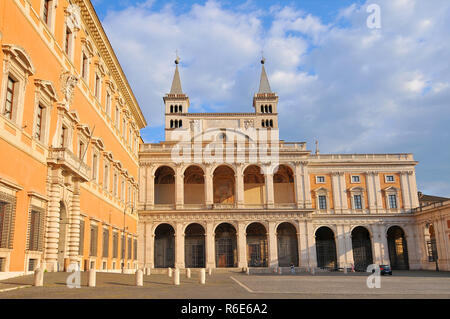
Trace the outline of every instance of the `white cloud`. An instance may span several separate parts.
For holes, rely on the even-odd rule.
[[[183,88],[190,98],[193,112],[208,110],[231,112],[251,112],[252,97],[259,83],[260,68],[259,63],[260,51],[264,50],[267,70],[272,89],[280,94],[279,110],[281,137],[286,140],[305,140],[310,143],[319,137],[321,152],[413,152],[419,160],[418,175],[425,183],[433,179],[449,178],[450,149],[442,144],[448,145],[450,112],[448,105],[450,98],[450,43],[447,38],[450,33],[450,2],[443,0],[432,1],[378,0],[381,10],[382,28],[377,30],[367,29],[365,6],[354,4],[341,10],[333,23],[325,24],[317,17],[289,6],[273,6],[268,10],[259,10],[257,2],[249,1],[235,10],[226,9],[215,1],[192,5],[188,11],[177,14],[169,4],[159,11],[153,11],[152,2],[119,11],[110,11],[104,20],[105,28],[139,100],[144,113],[153,127],[159,127],[162,137],[163,109],[162,96],[169,91],[174,69],[175,50],[178,49],[182,61],[180,70]],[[436,155],[444,166],[435,165]],[[421,174],[422,166],[427,173]]]

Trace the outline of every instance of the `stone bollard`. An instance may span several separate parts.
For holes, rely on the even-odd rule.
[[[278,269],[278,274],[281,275],[282,273],[282,269],[280,266]]]
[[[315,267],[312,267],[311,270],[311,274],[314,275],[315,275]]]
[[[277,273],[278,272],[278,268],[276,267],[274,267],[273,270],[274,273]]]
[[[88,280],[88,287],[95,287],[96,285],[96,270],[94,269],[90,269],[89,272],[88,277],[89,275]]]
[[[178,268],[176,268],[174,269],[173,278],[173,284],[176,285],[180,285],[180,272]]]
[[[168,270],[168,276],[171,277],[172,277],[172,268],[169,267]]]
[[[344,274],[347,274],[348,272],[347,267],[344,267]]]
[[[201,269],[200,270],[200,275],[199,280],[200,284],[205,284],[206,280],[206,273],[204,268],[203,268]]]
[[[212,273],[212,268],[209,268],[208,271],[208,275],[210,275],[211,277]]]
[[[246,274],[249,275],[250,275],[250,268],[246,268]]]
[[[42,269],[40,268],[36,268],[34,274],[34,286],[40,287],[43,286],[43,275],[44,273]]]
[[[150,275],[151,273],[151,268],[147,267],[146,269],[145,267],[145,275]]]
[[[192,269],[188,268],[186,270],[186,276],[187,278],[191,278],[191,270]]]
[[[136,272],[136,286],[143,286],[143,271],[140,269],[139,268]]]

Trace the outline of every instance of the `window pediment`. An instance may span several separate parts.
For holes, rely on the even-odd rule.
[[[84,136],[85,138],[89,138],[91,135],[92,134],[90,129],[88,125],[84,124],[78,124],[77,127]]]
[[[112,153],[108,151],[104,151],[103,153],[104,157],[108,159],[108,160],[112,162],[114,161]]]
[[[92,143],[102,151],[104,150],[104,144],[102,139],[98,137],[94,137],[93,139],[92,137]]]
[[[24,48],[20,47],[20,46],[8,44],[3,44],[2,49],[5,55],[6,59],[10,60],[10,61],[14,62],[20,66],[26,74],[28,76],[33,75],[35,72],[35,68],[30,57]]]
[[[41,94],[45,95],[50,101],[51,102],[56,102],[58,99],[57,92],[52,82],[50,81],[39,79],[35,79],[34,83]]]

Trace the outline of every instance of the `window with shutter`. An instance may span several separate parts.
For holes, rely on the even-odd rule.
[[[113,233],[113,258],[117,258],[118,254],[118,235],[117,233]]]
[[[39,251],[40,249],[40,241],[41,217],[41,213],[38,211],[32,210],[30,213],[29,229],[28,231],[29,233],[28,250],[35,251]]]
[[[103,257],[108,257],[109,243],[109,231],[105,229],[103,231]]]
[[[85,227],[85,223],[83,219],[81,219],[80,222],[80,232],[79,249],[79,255],[83,255],[84,245],[84,237]]]
[[[131,248],[132,243],[132,239],[130,238],[128,238],[128,254],[127,259],[131,259],[132,257],[132,246]]]
[[[97,226],[91,226],[91,230],[90,251],[90,256],[97,256],[97,244],[98,230]]]

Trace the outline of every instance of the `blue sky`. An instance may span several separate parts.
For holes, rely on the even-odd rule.
[[[94,5],[149,124],[141,133],[146,142],[158,142],[164,139],[163,114],[163,95],[169,91],[174,69],[175,50],[181,57],[180,71],[183,89],[190,97],[192,112],[252,112],[252,97],[259,83],[260,67],[259,61],[262,49],[266,60],[266,68],[272,89],[279,94],[279,122],[281,138],[288,141],[306,141],[311,149],[318,138],[321,153],[412,153],[419,162],[416,171],[419,189],[426,193],[450,197],[450,132],[448,125],[450,118],[450,40],[450,2],[445,0],[423,1],[418,0],[330,1],[321,0],[271,1],[262,0],[232,1],[207,0],[203,1],[121,1],[93,0]],[[380,6],[381,29],[367,28],[367,5],[374,3]]]

